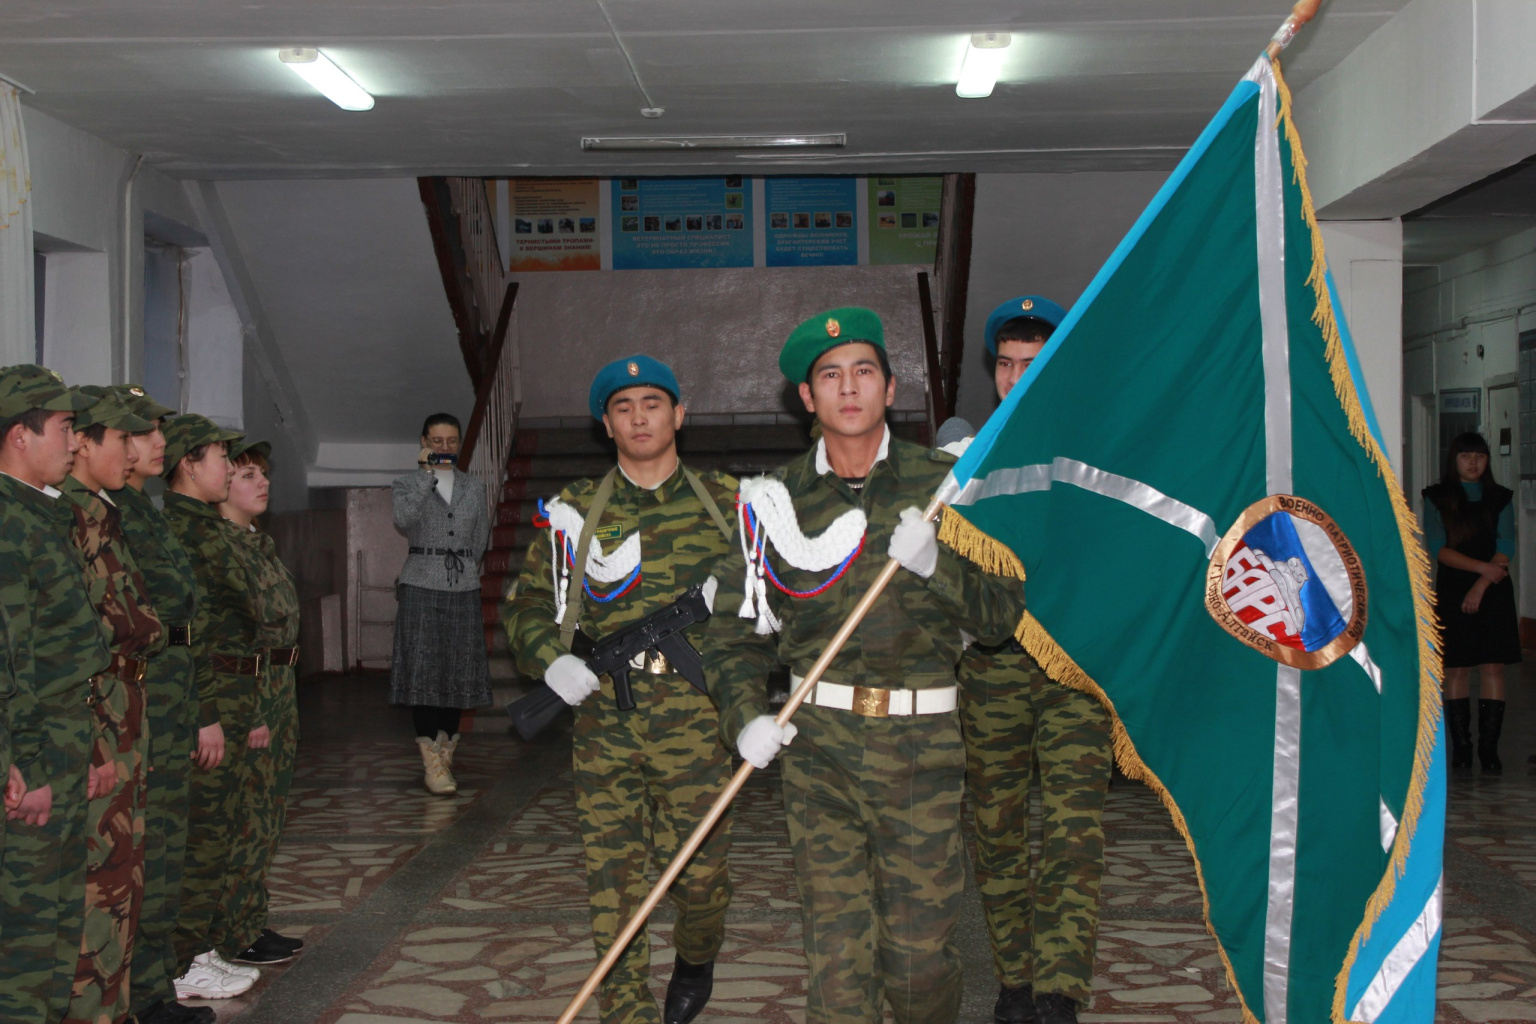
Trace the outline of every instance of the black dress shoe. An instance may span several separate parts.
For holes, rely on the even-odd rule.
[[[272,965],[289,961],[295,956],[295,951],[289,947],[273,942],[264,933],[253,944],[230,959],[235,962],[260,966]]]
[[[713,986],[713,960],[697,965],[688,963],[679,957],[675,961],[674,970],[667,989],[663,1014],[664,1024],[689,1024],[702,1010],[709,1000]]]
[[[1001,986],[994,1010],[994,1021],[998,1024],[1037,1024],[1037,1015],[1032,987],[1029,983],[1021,986]]]
[[[1036,1001],[1039,1024],[1077,1024],[1077,1002],[1066,996],[1054,993],[1047,993],[1039,996]]]
[[[284,936],[268,928],[263,928],[260,939],[277,946],[285,947],[294,952],[301,951],[305,945],[302,939]]]
[[[217,1018],[212,1008],[187,1006],[176,1001],[163,1001],[137,1014],[138,1024],[215,1024]]]

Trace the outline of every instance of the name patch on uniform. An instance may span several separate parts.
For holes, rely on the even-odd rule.
[[[621,525],[617,524],[607,525],[596,529],[593,535],[595,539],[605,542],[620,539],[623,535],[623,529]]]

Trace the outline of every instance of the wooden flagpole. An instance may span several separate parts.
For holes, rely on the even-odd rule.
[[[609,972],[691,858],[720,819],[754,770],[753,764],[744,761],[710,809],[677,853],[647,897],[558,1019],[557,1024],[570,1024],[605,975]],[[874,582],[849,615],[811,669],[796,688],[774,719],[779,726],[785,725],[812,691],[836,655],[851,636],[900,567],[898,560],[890,559]],[[943,506],[936,496],[922,515],[925,521],[936,520]]]
[[[1292,40],[1301,27],[1308,23],[1316,14],[1323,0],[1297,0],[1290,14],[1272,38],[1265,51],[1266,55],[1273,61]]]

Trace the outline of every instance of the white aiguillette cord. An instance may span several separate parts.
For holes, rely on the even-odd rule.
[[[776,632],[781,625],[767,602],[766,559],[769,542],[786,563],[804,571],[821,572],[841,565],[858,547],[867,532],[867,519],[862,509],[854,508],[841,514],[816,538],[807,537],[800,528],[791,495],[783,482],[773,477],[758,477],[741,481],[739,492],[743,509],[750,508],[757,525],[755,540],[750,534],[747,514],[739,515],[739,533],[746,566],[743,603],[739,612],[740,617],[757,619],[756,633]]]

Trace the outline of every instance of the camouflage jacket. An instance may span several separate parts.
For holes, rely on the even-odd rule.
[[[9,616],[4,604],[0,602],[0,640],[4,640],[0,652],[0,777],[7,778],[12,761],[10,735],[9,704],[16,691],[14,645]]]
[[[720,581],[715,613],[703,632],[706,675],[719,708],[724,735],[730,745],[746,722],[767,711],[764,680],[775,663],[785,664],[797,675],[804,676],[887,563],[886,550],[902,509],[927,506],[955,459],[891,437],[887,457],[876,462],[858,494],[832,472],[817,473],[817,456],[822,443],[774,473],[791,494],[802,533],[816,538],[840,515],[857,506],[869,521],[863,548],[841,579],[813,598],[792,598],[770,587],[768,601],[783,625],[777,634],[756,635],[754,619],[739,618],[746,568],[740,547],[716,569]],[[919,688],[952,685],[963,648],[962,631],[987,642],[1000,642],[1012,635],[1023,612],[1023,583],[986,573],[942,544],[936,569],[928,580],[906,570],[899,571],[825,673],[826,680],[851,685]],[[821,587],[831,572],[807,573],[788,564],[769,546],[769,558],[778,577],[788,589],[803,592]]]
[[[678,470],[654,491],[635,486],[621,473],[616,474],[614,491],[598,525],[597,540],[605,552],[611,552],[638,530],[640,537],[640,577],[631,590],[606,602],[599,602],[584,590],[579,606],[567,609],[589,636],[602,637],[674,601],[687,588],[704,583],[721,557],[735,548],[735,539],[724,537],[684,477],[680,463]],[[552,529],[543,530],[530,546],[519,577],[509,590],[502,617],[519,671],[533,678],[542,677],[550,664],[567,650],[560,644],[560,625],[555,623]],[[733,531],[736,479],[720,472],[697,474]],[[585,518],[600,482],[582,479],[564,490],[559,497]],[[602,596],[623,588],[623,583],[603,584],[588,580],[591,589]],[[690,640],[697,646],[697,627],[690,631]],[[580,537],[569,537],[569,546],[574,549]]]
[[[132,487],[108,493],[120,513],[121,526],[147,589],[148,598],[165,626],[181,626],[190,624],[194,616],[196,586],[191,563],[185,550],[171,533],[163,516],[148,496]]]
[[[260,650],[297,647],[300,625],[300,606],[294,577],[278,556],[275,543],[270,535],[258,529],[239,530],[239,542],[246,554],[252,583],[255,588],[262,618],[257,634],[257,643]],[[262,687],[258,694],[256,722],[274,726],[280,687],[292,681],[293,668],[267,665],[263,668]]]
[[[196,685],[201,707],[198,725],[222,724],[227,738],[261,724],[255,717],[261,684],[215,671],[212,661],[214,655],[245,659],[257,655],[276,635],[272,624],[283,618],[270,604],[270,589],[262,587],[263,568],[257,564],[258,547],[244,536],[250,533],[222,516],[213,505],[173,492],[165,493],[163,518],[191,559],[196,585],[192,638]],[[227,714],[235,720],[222,721]]]
[[[164,633],[121,527],[121,517],[116,507],[71,476],[62,484],[63,500],[70,503],[73,519],[70,537],[83,558],[88,595],[108,635],[108,644],[113,653],[127,658],[147,658],[164,647]],[[142,688],[142,681],[127,682],[112,676],[99,682],[102,692],[94,707],[100,737],[106,742],[98,750],[97,763],[104,763],[124,748],[119,742],[128,706],[123,687]]]
[[[15,645],[13,652],[15,692],[9,703],[13,760],[21,769],[29,789],[66,782],[81,768],[77,757],[90,743],[92,680],[110,664],[107,630],[91,604],[80,554],[70,542],[71,505],[59,499],[58,492],[46,493],[0,473],[0,601],[5,607]]]

